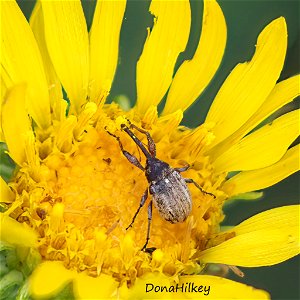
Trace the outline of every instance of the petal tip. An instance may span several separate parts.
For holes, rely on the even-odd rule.
[[[281,17],[279,17],[271,22],[270,25],[271,25],[275,28],[279,30],[281,30],[285,32],[287,35],[287,24],[285,19],[282,15]]]

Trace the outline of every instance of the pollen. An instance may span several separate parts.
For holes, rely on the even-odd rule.
[[[135,144],[120,128],[120,124],[126,120],[117,109],[110,107],[108,111],[103,110],[93,125],[87,123],[80,138],[64,143],[64,147],[59,150],[55,145],[56,137],[60,136],[62,128],[52,128],[52,132],[48,138],[52,141],[51,151],[43,159],[39,153],[40,166],[24,165],[17,173],[11,185],[21,200],[21,205],[11,214],[19,221],[26,222],[38,233],[39,251],[45,260],[62,261],[66,268],[83,272],[95,278],[102,273],[110,275],[121,283],[126,282],[130,286],[137,278],[148,272],[158,271],[169,276],[174,276],[199,272],[201,262],[191,259],[194,253],[205,248],[210,237],[218,231],[219,223],[223,220],[222,203],[225,198],[218,186],[223,178],[214,176],[208,158],[203,155],[200,148],[193,149],[193,141],[197,135],[203,137],[207,132],[206,128],[194,132],[188,129],[184,131],[173,128],[166,137],[156,139],[157,157],[175,167],[182,167],[190,163],[191,169],[181,174],[187,178],[192,178],[207,191],[216,195],[216,199],[203,193],[193,185],[189,186],[193,204],[192,212],[184,223],[171,224],[162,218],[154,208],[149,242],[148,247],[155,249],[152,255],[141,250],[146,238],[148,221],[147,216],[147,202],[138,215],[132,227],[126,230],[139,206],[141,198],[148,186],[144,173],[125,159],[116,140],[107,133],[107,128],[111,129],[120,138],[125,149],[139,159],[142,165],[145,165],[145,159]],[[163,129],[158,122],[147,123],[147,128],[154,137]],[[147,141],[141,133],[135,132],[139,139],[146,145]],[[38,180],[30,177],[34,173],[39,175]],[[37,134],[37,146],[42,144]],[[142,126],[142,121],[138,120],[135,125]],[[36,172],[32,172],[32,168],[37,168]],[[193,139],[186,138],[193,135]]]

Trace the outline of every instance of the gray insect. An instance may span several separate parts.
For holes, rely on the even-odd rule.
[[[205,194],[215,197],[214,195],[205,191],[192,179],[183,178],[180,173],[189,169],[190,165],[180,168],[173,168],[167,163],[156,158],[156,145],[149,133],[133,124],[129,126],[146,135],[148,143],[148,151],[144,145],[126,125],[122,123],[121,129],[128,134],[146,156],[146,165],[144,168],[137,158],[125,150],[124,149],[119,137],[107,131],[112,136],[117,139],[122,152],[128,161],[143,171],[149,183],[149,187],[145,191],[141,199],[139,207],[133,217],[132,221],[126,229],[126,230],[132,226],[140,210],[145,203],[148,197],[148,189],[153,198],[148,205],[148,224],[146,242],[141,250],[148,250],[146,248],[150,238],[150,231],[152,216],[152,201],[157,209],[161,217],[171,223],[183,222],[189,215],[192,209],[192,201],[190,192],[187,186],[187,183],[192,183]]]

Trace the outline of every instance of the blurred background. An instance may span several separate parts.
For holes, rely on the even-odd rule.
[[[288,29],[288,49],[284,68],[279,81],[299,73],[300,66],[299,51],[300,29],[299,24],[300,0],[262,0],[258,1],[242,0],[220,0],[219,3],[225,16],[228,28],[228,41],[222,64],[216,75],[204,92],[185,114],[183,124],[190,127],[194,127],[202,123],[213,100],[223,82],[237,63],[250,60],[255,50],[256,39],[263,28],[274,19],[281,16],[285,17]],[[128,0],[125,16],[122,28],[120,41],[119,64],[112,89],[108,101],[112,101],[121,95],[126,96],[133,107],[136,97],[135,77],[136,63],[141,53],[146,36],[146,28],[152,25],[152,18],[148,11],[150,1],[141,0],[137,1]],[[299,256],[288,261],[271,267],[249,268],[241,268],[245,274],[245,278],[240,278],[235,275],[230,275],[230,278],[268,291],[274,299],[300,299],[299,282],[300,261]],[[299,172],[274,186],[264,190],[264,197],[258,200],[238,201],[230,203],[225,209],[226,218],[223,225],[235,225],[259,212],[279,206],[299,203]],[[192,24],[190,37],[186,51],[179,56],[176,69],[183,60],[191,58],[196,48],[201,30],[203,6],[202,0],[191,0],[192,12]],[[13,166],[4,152],[6,146],[1,143],[1,174],[7,181],[12,174]],[[95,1],[82,1],[87,21],[88,28],[91,23],[95,5]],[[30,17],[35,1],[19,0],[18,3],[27,19]],[[298,108],[300,99],[295,99],[292,103],[282,109],[281,113]]]

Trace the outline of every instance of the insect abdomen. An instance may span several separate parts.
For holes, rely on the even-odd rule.
[[[160,181],[150,185],[150,192],[152,195],[154,204],[162,218],[172,223],[183,222],[187,217],[190,213],[192,208],[191,196],[189,191],[184,180],[180,174],[174,170],[173,172]]]

